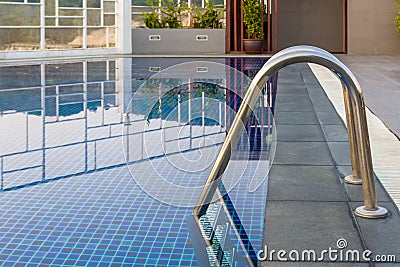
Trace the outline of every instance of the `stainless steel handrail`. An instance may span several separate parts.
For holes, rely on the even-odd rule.
[[[232,149],[236,147],[244,126],[247,122],[251,114],[252,110],[266,83],[277,71],[286,66],[296,63],[315,63],[328,68],[341,80],[344,93],[344,98],[346,110],[346,116],[348,128],[353,180],[357,181],[361,177],[362,181],[364,198],[364,206],[356,208],[355,214],[362,217],[371,218],[381,218],[387,215],[387,209],[378,206],[377,200],[368,131],[364,101],[361,88],[357,80],[351,71],[333,55],[322,49],[310,46],[295,46],[283,50],[271,57],[260,70],[254,78],[244,98],[210,174],[192,214],[199,216],[203,215],[212,199],[223,173],[230,159]],[[345,180],[352,180],[350,177]]]

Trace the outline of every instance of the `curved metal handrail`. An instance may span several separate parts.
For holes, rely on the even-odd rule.
[[[295,46],[283,50],[271,57],[260,70],[254,78],[244,98],[240,107],[213,167],[195,208],[193,214],[199,216],[203,215],[212,199],[221,177],[230,159],[232,149],[236,147],[244,126],[247,122],[251,114],[252,110],[266,83],[277,71],[286,66],[296,63],[315,63],[328,68],[341,80],[344,96],[348,128],[350,149],[352,168],[352,177],[346,177],[348,181],[355,183],[362,179],[364,199],[364,206],[359,207],[355,210],[355,214],[362,217],[371,218],[379,218],[387,216],[387,210],[377,205],[376,192],[369,139],[364,101],[361,88],[354,74],[341,62],[334,56],[328,52],[322,49],[310,46]]]

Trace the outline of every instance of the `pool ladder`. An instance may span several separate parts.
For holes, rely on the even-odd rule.
[[[352,170],[352,175],[345,177],[345,182],[352,184],[362,184],[363,188],[364,201],[364,205],[355,209],[355,214],[361,217],[370,218],[381,218],[386,217],[388,212],[385,208],[378,206],[375,185],[367,123],[365,107],[362,91],[358,81],[350,70],[334,56],[325,50],[316,47],[308,46],[295,46],[283,50],[271,57],[260,70],[254,78],[245,96],[222,147],[193,212],[193,216],[200,216],[204,215],[217,189],[218,185],[230,159],[232,151],[236,146],[243,130],[262,91],[266,83],[277,71],[286,66],[296,63],[316,63],[329,69],[341,80],[344,97]]]
[[[198,216],[194,215],[187,218],[187,222],[190,238],[192,242],[196,257],[199,266],[214,266],[218,267],[243,266],[256,267],[258,261],[256,252],[240,219],[232,201],[227,193],[226,189],[222,182],[216,190],[218,201],[211,203],[208,207],[205,214]]]

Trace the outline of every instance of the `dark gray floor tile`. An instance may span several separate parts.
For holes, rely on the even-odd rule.
[[[334,161],[335,161],[337,165],[351,165],[350,158],[350,151],[349,144],[346,142],[328,142],[329,149],[331,152]]]
[[[321,91],[322,89],[322,88],[320,84],[317,80],[311,79],[310,79],[307,77],[303,77],[304,82],[308,88],[311,87],[311,90],[316,90],[318,87]],[[310,90],[309,91],[310,93]]]
[[[315,111],[318,112],[323,112],[328,113],[328,112],[332,113],[336,113],[336,111],[332,105],[329,104],[331,103],[325,102],[321,102],[313,105]]]
[[[318,84],[311,85],[306,83],[304,83],[307,88],[307,91],[310,96],[325,96],[326,98],[326,94],[322,87]]]
[[[275,106],[275,110],[280,111],[313,111],[312,103],[311,102],[309,97],[305,95],[290,94],[286,95],[280,95],[278,94],[276,98]]]
[[[273,164],[294,164],[317,165],[332,165],[332,162],[329,150],[327,144],[323,142],[278,142],[276,149],[275,158]]]
[[[349,208],[346,203],[338,202],[282,201],[267,201],[265,224],[264,228],[265,234],[263,242],[267,245],[269,249],[284,249],[289,251],[293,249],[297,250],[312,249],[317,251],[321,251],[330,247],[336,248],[336,243],[338,239],[345,238],[348,244],[347,249],[362,249],[361,242],[356,229],[349,215]]]
[[[343,125],[343,122],[336,112],[316,112],[316,115],[320,123],[320,124],[327,125]]]
[[[278,87],[281,86],[290,87],[294,87],[301,86],[303,88],[307,89],[303,80],[301,79],[292,80],[288,79],[278,79],[278,84],[277,82]]]
[[[314,91],[323,91],[323,89],[320,84],[318,80],[317,80],[313,74],[306,74],[302,73],[303,78],[304,82],[306,85],[309,91],[309,92]]]
[[[326,95],[313,95],[312,93],[311,98],[311,100],[313,104],[314,110],[317,112],[329,112],[336,113],[336,111],[329,99],[327,99]]]
[[[324,96],[325,97],[328,102],[330,100],[327,97],[325,92],[319,84],[317,85],[312,85],[306,84],[307,88],[307,90],[310,96],[316,97],[320,97]]]
[[[373,252],[373,255],[396,255],[396,262],[400,263],[400,247],[399,243],[400,237],[400,217],[394,204],[388,202],[384,202],[384,207],[388,209],[391,213],[387,218],[383,219],[367,219],[356,216],[356,219],[358,223],[364,239],[366,243],[367,248]],[[363,204],[359,203],[352,202],[351,205],[353,209]]]
[[[344,165],[338,165],[336,166],[340,176],[342,177],[340,178],[343,178],[348,175],[351,175],[352,173],[352,167],[348,165],[342,166]]]
[[[362,187],[361,185],[353,185],[345,183],[342,179],[342,184],[343,183],[344,183],[344,187],[346,191],[346,193],[350,201],[363,201],[364,199]],[[392,201],[390,197],[379,181],[378,181],[376,177],[375,178],[375,183],[376,191],[378,202],[381,201],[387,202],[388,201]],[[341,178],[344,178],[346,176],[351,174],[352,172],[351,166],[337,166],[339,174],[340,174]]]
[[[302,201],[306,200],[317,201],[344,201],[345,199],[336,169],[334,167],[318,166],[286,166],[274,165],[270,171],[269,176],[267,200],[298,200]]]
[[[329,141],[342,142],[346,142],[348,141],[348,137],[347,128],[341,125],[321,125],[323,131],[325,135],[326,140]]]
[[[324,135],[319,125],[276,125],[276,137],[278,141],[325,141]]]
[[[303,85],[281,85],[278,83],[277,91],[277,95],[286,94],[300,94],[304,95],[308,94],[306,87]]]
[[[294,124],[298,125],[311,124],[318,124],[318,122],[317,117],[316,117],[314,112],[284,112],[280,111],[274,116],[275,122],[277,125],[282,124],[288,124],[292,125]]]
[[[280,71],[278,75],[278,82],[279,80],[280,79],[295,81],[302,81],[302,77],[300,73],[297,71],[295,70],[291,72],[285,71]]]
[[[279,69],[279,74],[288,73],[294,72],[298,73],[299,72],[299,68],[300,64],[291,64],[293,65],[288,65],[284,67],[280,70]]]
[[[344,186],[347,194],[350,201],[364,201],[364,198],[362,185],[355,185],[344,183]],[[391,200],[387,193],[384,189],[380,183],[375,180],[377,198],[378,202],[390,202]]]

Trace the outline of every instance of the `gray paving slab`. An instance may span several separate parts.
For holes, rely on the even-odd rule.
[[[323,131],[326,139],[327,141],[338,142],[347,142],[348,140],[348,136],[347,129],[346,129],[343,127],[335,125],[321,125]]]
[[[283,79],[285,78],[281,78],[277,80],[279,81],[277,85],[278,90],[281,88],[285,88],[289,90],[292,90],[303,89],[307,90],[307,87],[302,79],[288,80]]]
[[[269,180],[267,200],[279,200],[283,201],[287,200],[296,201],[345,201],[345,199],[342,187],[338,178],[338,174],[335,167],[331,166],[291,166],[286,165],[284,166],[274,165],[269,172]]]
[[[384,207],[388,209],[390,213],[388,217],[384,219],[376,219],[374,220],[356,217],[357,222],[363,235],[363,239],[365,240],[366,247],[373,252],[373,255],[396,255],[396,263],[400,263],[400,219],[398,211],[394,204],[389,202],[385,202]],[[352,202],[351,205],[353,209],[363,204],[359,202]]]
[[[362,244],[356,228],[349,214],[349,208],[345,202],[317,202],[309,201],[305,202],[301,201],[267,201],[264,231],[265,235],[264,244],[267,244],[270,249],[301,250],[312,249],[319,251],[331,247],[335,247],[338,239],[345,238],[347,241],[349,249],[363,249]]]
[[[275,156],[273,164],[279,164],[312,165],[332,165],[332,159],[327,144],[323,142],[282,142],[277,143]]]
[[[311,102],[313,103],[313,107],[316,112],[327,112],[336,113],[335,109],[329,99],[328,100],[325,94],[317,95],[315,95],[311,94]]]
[[[276,132],[277,140],[280,141],[325,141],[324,135],[319,125],[276,125]]]
[[[312,104],[310,99],[307,95],[301,94],[277,94],[275,105],[275,110],[278,111],[313,111],[313,109]]]
[[[350,150],[348,142],[327,142],[330,151],[333,159],[337,166],[338,165],[351,165],[350,158]]]
[[[320,93],[320,84],[318,80],[312,72],[310,74],[309,70],[309,66],[306,64],[302,64],[299,68],[302,74],[302,77],[304,82],[307,87],[309,92],[318,93]]]
[[[343,122],[339,116],[338,117],[336,112],[318,112],[317,110],[316,114],[319,121],[321,125],[343,125]]]
[[[303,79],[305,84],[307,88],[309,93],[317,93],[317,94],[321,93],[320,90],[320,84],[319,82],[315,77],[311,78],[311,75],[309,78],[308,75],[303,75]],[[307,68],[309,67],[307,66],[306,66]],[[312,75],[314,74],[309,74]]]
[[[299,112],[293,112],[287,111],[289,112],[285,112],[279,111],[281,112],[275,113],[274,118],[276,125],[301,125],[314,124],[318,124],[318,121],[316,116],[314,112],[313,111]]]
[[[297,80],[295,79],[301,80],[302,78],[301,73],[295,70],[294,70],[291,72],[290,72],[287,70],[284,71],[286,72],[279,72],[278,80],[279,79],[284,79]]]
[[[352,174],[352,169],[350,165],[345,166],[341,165],[336,166],[336,167],[342,179],[341,179],[349,201],[363,201],[364,197],[363,198],[363,193],[362,186],[360,185],[352,185],[345,183],[344,184],[343,178],[348,175]],[[377,198],[379,202],[384,201],[384,202],[391,201],[390,197],[378,179],[375,179],[375,183]]]
[[[307,89],[307,87],[302,79],[290,80],[285,79],[281,78],[280,80],[279,78],[279,83],[277,85],[278,88],[283,87],[285,87],[291,89],[293,87],[300,87],[306,89]]]
[[[281,85],[278,83],[277,89],[277,93],[278,95],[283,94],[298,94],[307,93],[307,88],[303,85],[293,84],[285,85]]]

